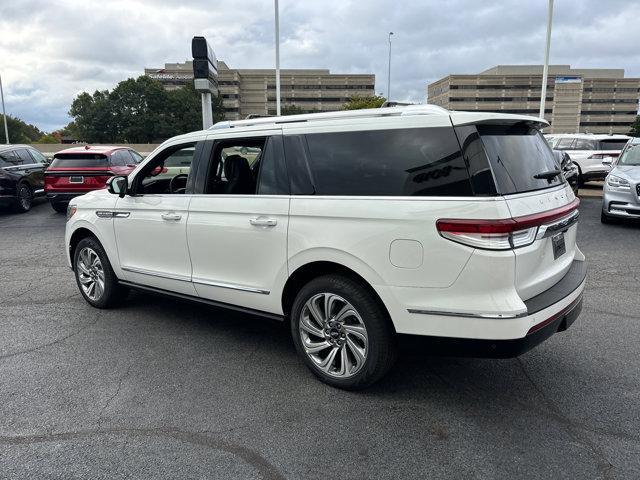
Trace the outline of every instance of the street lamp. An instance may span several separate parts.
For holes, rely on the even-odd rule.
[[[545,57],[543,71],[542,85],[540,107],[539,117],[544,118],[547,84],[548,71],[549,57],[550,45],[553,10],[553,0],[549,0],[548,7],[548,17],[546,39],[546,44]]]
[[[6,113],[5,108],[3,92],[2,86],[1,75],[0,78],[0,95],[2,106],[3,115],[4,123],[5,138],[6,144],[9,144],[9,137],[8,130]]]
[[[390,84],[391,64],[391,37],[394,33],[393,32],[389,32],[388,37],[389,48],[388,53],[388,86],[387,97],[387,101],[390,101]]]
[[[281,115],[280,82],[280,69],[279,46],[279,13],[278,0],[275,0],[275,45],[276,79],[276,115],[279,116]]]

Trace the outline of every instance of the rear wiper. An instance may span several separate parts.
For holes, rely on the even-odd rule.
[[[538,179],[545,179],[549,181],[558,176],[561,172],[562,171],[555,169],[557,170],[552,170],[543,172],[533,175],[533,178]]]

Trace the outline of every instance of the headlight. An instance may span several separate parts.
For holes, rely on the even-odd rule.
[[[630,190],[630,185],[628,180],[614,175],[608,175],[607,179],[607,183],[610,187],[615,188],[622,190]]]
[[[67,221],[76,213],[77,209],[76,205],[68,205],[67,210],[66,217]]]

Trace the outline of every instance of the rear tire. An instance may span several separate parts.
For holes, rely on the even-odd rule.
[[[26,213],[31,209],[33,200],[33,194],[30,187],[25,183],[20,183],[17,187],[15,204],[14,209],[17,213]]]
[[[65,203],[51,202],[51,206],[55,212],[59,213],[66,213],[67,208],[68,204]]]
[[[291,331],[296,350],[307,366],[321,381],[334,387],[350,390],[356,390],[368,387],[383,377],[392,367],[396,357],[395,333],[387,312],[370,291],[357,281],[340,275],[326,275],[312,280],[300,290],[293,303],[291,317]]]
[[[88,303],[97,308],[105,309],[114,306],[126,298],[128,289],[120,285],[107,256],[100,242],[94,237],[86,237],[79,242],[74,252],[73,264],[77,285],[82,295]]]

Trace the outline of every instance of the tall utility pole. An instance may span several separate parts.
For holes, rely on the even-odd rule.
[[[389,50],[388,51],[388,86],[387,97],[387,101],[390,101],[390,85],[391,65],[391,37],[393,34],[393,32],[389,32],[388,37]]]
[[[281,116],[281,109],[280,86],[280,67],[279,44],[279,11],[278,0],[275,0],[275,51],[276,73],[276,112],[277,116]]]
[[[5,140],[6,144],[9,144],[9,137],[8,130],[6,113],[5,108],[3,92],[2,86],[1,75],[0,77],[0,95],[2,106],[4,124]]]
[[[541,96],[539,117],[544,118],[545,110],[545,106],[547,86],[548,69],[552,23],[553,11],[553,0],[549,0],[548,5],[548,17],[546,39],[546,45],[544,65],[543,70],[542,87]]]

